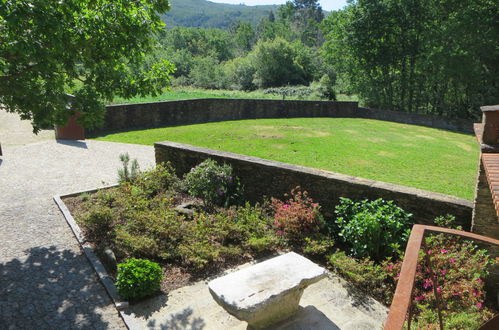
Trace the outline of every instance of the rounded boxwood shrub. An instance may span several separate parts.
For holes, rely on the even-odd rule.
[[[163,276],[161,267],[156,263],[148,260],[131,258],[118,265],[118,273],[116,282],[116,286],[120,295],[124,299],[138,299],[150,295],[160,289],[160,284]]]

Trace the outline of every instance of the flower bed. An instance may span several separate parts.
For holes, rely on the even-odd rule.
[[[280,252],[293,250],[329,267],[385,304],[389,304],[394,291],[405,245],[411,225],[411,216],[392,203],[380,200],[355,202],[342,198],[336,209],[336,218],[330,219],[324,218],[320,211],[320,205],[316,204],[308,194],[297,187],[282,199],[271,198],[262,205],[251,205],[244,201],[244,191],[229,166],[218,164],[210,160],[195,167],[182,179],[176,177],[172,168],[167,165],[159,165],[152,171],[140,172],[135,164],[133,170],[128,168],[129,158],[123,157],[124,169],[120,171],[120,186],[64,199],[72,213],[97,251],[112,250],[119,262],[132,263],[120,267],[127,275],[118,275],[119,288],[133,301],[133,281],[138,281],[147,288],[159,286],[166,292],[248,261]],[[462,325],[464,321],[479,324],[491,316],[490,311],[484,304],[483,278],[490,261],[484,251],[477,250],[471,243],[441,236],[427,237],[427,245],[435,257],[434,266],[439,276],[438,288],[446,301],[445,313],[455,324]],[[427,267],[422,260],[418,276],[415,301],[418,326],[424,327],[435,323],[435,319],[429,311],[435,306],[431,292],[433,283],[426,274]],[[163,273],[162,280],[154,266],[131,258],[142,258],[159,264]],[[451,226],[451,218],[437,219],[437,225]],[[146,268],[153,271],[143,275],[138,272]],[[153,284],[144,282],[149,276],[155,280]]]

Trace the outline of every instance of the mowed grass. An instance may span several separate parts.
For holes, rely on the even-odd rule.
[[[345,118],[298,118],[296,119],[268,119],[233,121],[135,131],[106,135],[98,140],[151,145],[155,142],[167,140],[285,162],[386,182],[419,188],[472,200],[474,191],[479,152],[473,136],[425,127],[373,120]]]

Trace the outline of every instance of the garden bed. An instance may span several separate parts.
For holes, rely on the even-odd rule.
[[[174,172],[168,165],[159,165],[153,170],[141,173],[128,166],[127,160],[121,173],[121,185],[94,192],[65,197],[64,202],[82,229],[86,241],[91,243],[98,255],[108,247],[115,253],[118,264],[136,257],[159,263],[163,275],[160,285],[161,291],[166,294],[173,290],[220,273],[225,270],[253,260],[268,257],[284,251],[295,251],[308,257],[332,270],[386,305],[391,301],[401,264],[401,258],[412,222],[410,215],[392,203],[381,200],[356,202],[344,199],[337,205],[334,217],[324,218],[320,207],[306,193],[297,188],[288,195],[269,199],[261,205],[251,205],[244,201],[244,191],[229,166],[217,164],[210,160],[195,167],[182,179],[175,177]],[[464,311],[469,314],[458,314],[457,326],[470,319],[478,325],[493,313],[484,306],[483,278],[490,260],[483,251],[479,251],[468,242],[440,237],[431,237],[427,244],[433,250],[436,266],[442,278],[439,287],[449,301],[447,316],[452,317],[456,311]],[[436,322],[427,312],[433,306],[432,285],[426,278],[422,262],[416,285],[415,305],[420,309],[422,326]],[[453,217],[443,217],[436,222],[440,225],[450,227]],[[108,271],[114,281],[118,277],[112,266]],[[141,299],[129,296],[132,303]],[[460,293],[456,295],[455,287],[460,287]]]

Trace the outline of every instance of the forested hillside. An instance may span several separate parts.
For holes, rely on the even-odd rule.
[[[270,11],[276,11],[279,5],[269,5],[255,6],[235,5],[215,3],[204,0],[170,0],[172,9],[161,17],[168,26],[198,27],[207,28],[227,28],[235,22],[240,21],[250,22],[252,24],[256,24],[263,18],[268,16]]]

